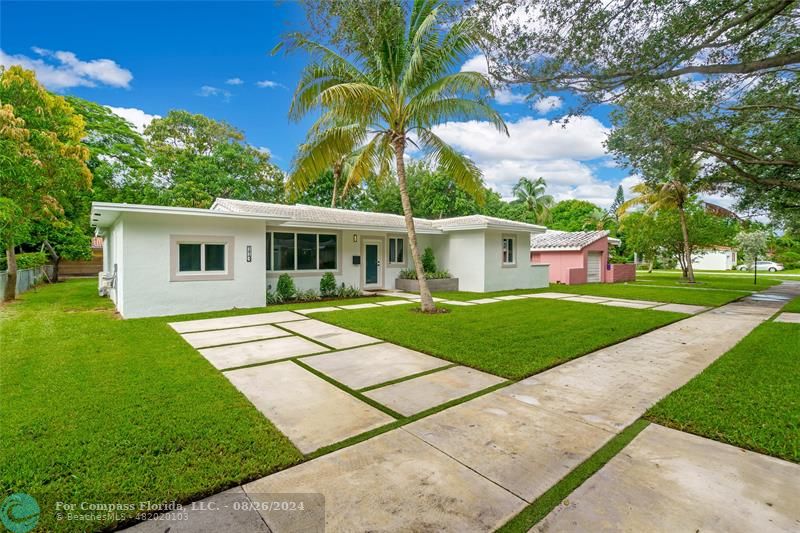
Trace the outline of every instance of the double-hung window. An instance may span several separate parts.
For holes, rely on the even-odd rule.
[[[510,266],[515,264],[515,241],[514,237],[508,236],[504,236],[502,239],[502,264],[505,266]]]
[[[389,264],[405,264],[404,249],[404,238],[393,238],[389,238]]]
[[[266,270],[271,271],[301,271],[336,270],[338,265],[338,236],[333,234],[268,232],[266,236],[267,253]]]
[[[171,258],[172,270],[170,278],[173,281],[193,281],[219,279],[233,279],[233,237],[189,236],[171,236]]]

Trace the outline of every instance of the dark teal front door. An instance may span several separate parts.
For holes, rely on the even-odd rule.
[[[376,244],[365,244],[365,284],[370,285],[374,285],[379,283],[379,246]]]

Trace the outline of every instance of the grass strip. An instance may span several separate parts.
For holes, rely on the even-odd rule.
[[[435,368],[398,378],[358,389],[358,392],[365,392],[399,383],[421,377],[458,366],[455,362],[451,364],[448,364]]]
[[[293,359],[294,362],[301,367],[319,377],[334,386],[338,388],[375,408],[396,419],[402,419],[403,415],[400,414],[336,380],[314,368],[306,364],[299,359]]]
[[[650,424],[645,420],[639,419],[614,437],[590,457],[574,469],[557,483],[504,525],[496,531],[500,533],[508,533],[527,532],[567,498],[574,491],[608,462]]]

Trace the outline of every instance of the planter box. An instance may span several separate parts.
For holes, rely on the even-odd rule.
[[[432,279],[426,280],[430,291],[434,292],[443,291],[458,291],[459,283],[458,278],[449,278],[445,279]],[[395,288],[399,290],[414,292],[419,292],[419,283],[417,280],[407,279],[398,279],[395,280]]]

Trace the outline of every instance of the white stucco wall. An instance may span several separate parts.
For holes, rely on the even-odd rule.
[[[452,232],[443,236],[443,240],[448,241],[447,254],[442,256],[442,267],[450,272],[452,276],[459,279],[459,290],[469,292],[485,292],[485,271],[484,230],[479,230]]]
[[[124,241],[122,245],[122,261],[118,261],[118,276],[121,292],[117,298],[117,308],[125,318],[145,317],[264,306],[266,285],[264,276],[265,262],[264,222],[259,220],[228,219],[217,217],[123,213],[121,222],[124,229]],[[171,267],[171,235],[196,236],[234,237],[233,252],[233,279],[217,280],[170,281]],[[246,248],[252,246],[252,262],[246,262]]]
[[[547,265],[531,265],[530,256],[530,232],[513,232],[493,230],[485,230],[485,273],[484,292],[519,289],[540,288],[547,287],[549,274]],[[504,265],[502,261],[502,238],[507,235],[515,238],[515,265]]]
[[[104,239],[104,262],[103,271],[109,276],[113,275],[115,264],[119,267],[122,263],[122,257],[124,230],[124,224],[122,220],[118,219],[112,227],[107,232]],[[123,295],[123,290],[121,282],[122,278],[122,274],[118,268],[117,273],[117,277],[114,281],[113,287],[109,290],[109,297],[118,307]]]
[[[735,263],[732,251],[713,250],[713,251],[698,252],[692,256],[693,269],[704,270],[731,270]]]

